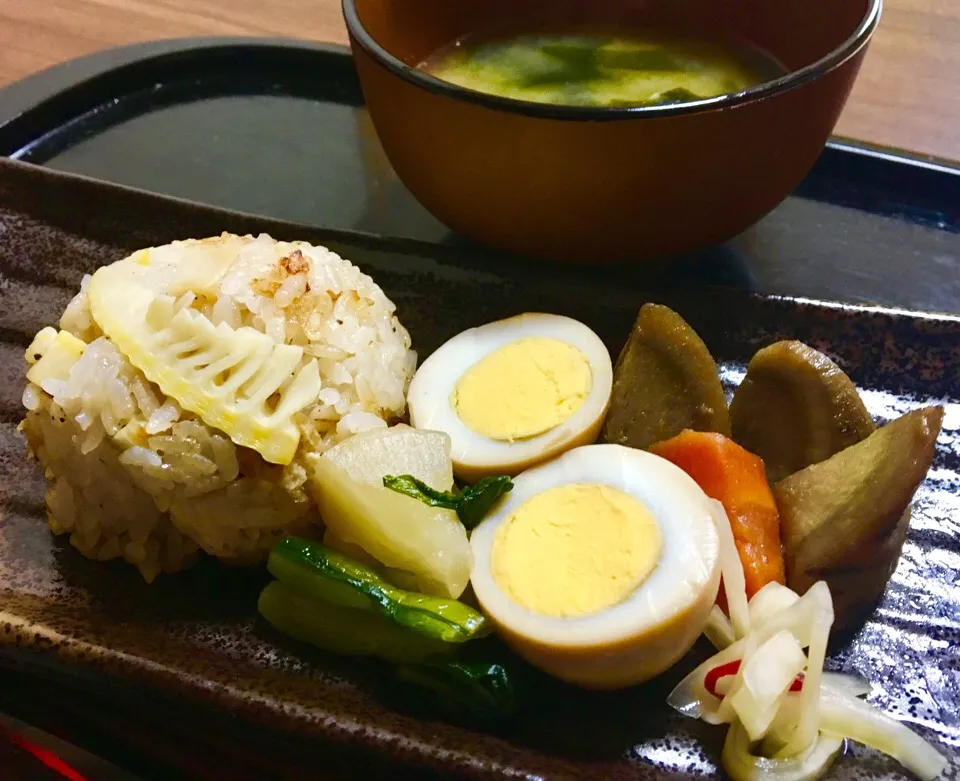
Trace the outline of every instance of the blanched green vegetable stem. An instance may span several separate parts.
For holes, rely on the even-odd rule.
[[[281,583],[304,597],[345,608],[375,613],[398,626],[427,638],[447,643],[460,643],[488,634],[492,628],[482,613],[456,600],[430,596],[397,588],[385,581],[377,572],[315,541],[290,537],[275,547],[268,560],[268,569]]]
[[[374,656],[395,663],[421,662],[436,655],[450,653],[454,646],[410,631],[375,614],[305,597],[283,583],[275,582],[266,587],[259,598],[258,610],[271,625],[283,634],[332,653],[355,656]]]

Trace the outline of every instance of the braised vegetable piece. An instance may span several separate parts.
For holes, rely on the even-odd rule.
[[[372,429],[351,436],[325,452],[324,456],[346,471],[357,481],[373,485],[379,485],[384,475],[396,473],[399,469],[439,491],[453,489],[454,483],[451,458],[451,441],[449,436],[443,432],[417,429],[401,424],[384,429]]]
[[[454,511],[432,507],[377,484],[359,481],[325,454],[306,458],[311,492],[326,526],[338,540],[357,546],[386,567],[411,573],[415,577],[418,592],[456,599],[464,590],[469,580],[472,557],[466,531]]]
[[[833,595],[838,628],[850,623],[879,599],[897,563],[908,528],[910,501],[931,465],[944,413],[941,407],[928,407],[908,414],[888,424],[860,442],[779,482],[773,489],[780,513],[788,586],[802,595],[816,580],[826,580]]]
[[[399,589],[386,582],[374,570],[312,540],[292,538],[284,541],[274,548],[268,560],[268,569],[279,581],[299,594],[314,601],[324,601],[342,607],[374,612],[405,628],[429,638],[444,642],[460,643],[488,633],[491,627],[482,614],[462,603]]]
[[[312,493],[325,524],[324,544],[363,563],[373,565],[394,585],[443,597],[459,597],[467,583],[471,561],[466,532],[455,513],[443,508],[435,509],[387,490],[383,485],[384,475],[404,473],[442,492],[453,488],[450,438],[445,433],[400,426],[366,431],[352,436],[320,455],[311,454],[305,459]]]
[[[497,476],[485,477],[472,486],[467,486],[461,492],[438,491],[411,475],[395,476],[383,477],[383,485],[397,492],[416,499],[432,507],[440,507],[455,510],[466,529],[472,529],[481,522],[496,502],[514,487],[509,476]]]
[[[852,382],[836,364],[822,353],[798,341],[780,341],[761,350],[750,361],[746,376],[736,391],[730,407],[733,438],[745,448],[763,459],[771,482],[776,482],[812,464],[819,463],[870,435],[875,429],[875,425]]]
[[[379,562],[358,545],[354,543],[345,541],[339,537],[330,529],[326,528],[323,533],[322,542],[326,547],[345,555],[357,563],[376,569],[380,569],[387,570]],[[394,585],[398,585],[392,578],[391,581]]]
[[[364,565],[382,573],[384,578],[392,585],[410,591],[418,591],[417,577],[412,573],[404,570],[387,567],[381,564],[358,545],[344,540],[327,528],[324,532],[322,542],[328,548],[343,554],[359,564]]]
[[[611,404],[602,435],[603,441],[642,449],[675,436],[685,429],[730,434],[729,415],[716,365],[703,341],[680,316],[664,305],[647,304],[642,307],[626,344],[619,356],[615,369]]]
[[[721,503],[728,516],[745,576],[747,596],[751,597],[770,582],[785,583],[784,564],[781,547],[778,510],[765,473],[763,461],[721,434],[686,430],[670,440],[656,444],[650,448],[651,452],[676,464],[694,479],[707,495]]]
[[[396,670],[399,679],[430,691],[445,709],[458,716],[467,713],[477,718],[488,720],[509,715],[515,707],[515,690],[507,669],[499,663],[462,661],[455,659],[434,658],[420,663],[402,665]]]
[[[258,611],[274,628],[286,635],[332,653],[355,656],[372,656],[396,663],[419,662],[438,654],[450,653],[455,646],[414,632],[376,613],[305,597],[284,583],[274,582],[267,586],[261,594],[258,603]]]

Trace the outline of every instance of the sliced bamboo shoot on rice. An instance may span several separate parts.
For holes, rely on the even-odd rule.
[[[138,369],[183,407],[197,414],[209,425],[225,431],[237,444],[255,449],[270,463],[288,464],[293,459],[301,435],[293,416],[315,401],[322,387],[316,359],[303,362],[304,350],[299,346],[278,344],[268,335],[250,327],[232,328],[225,323],[215,325],[202,314],[188,307],[177,308],[174,295],[156,295],[149,285],[146,267],[134,257],[97,270],[89,285],[91,314],[98,325]]]

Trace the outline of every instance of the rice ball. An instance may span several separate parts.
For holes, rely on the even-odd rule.
[[[299,242],[278,242],[267,236],[223,236],[182,242],[140,251],[104,270],[100,278],[87,276],[55,328],[42,329],[27,351],[26,417],[21,424],[30,452],[46,471],[48,524],[55,534],[69,534],[71,543],[86,556],[99,560],[121,558],[137,567],[147,581],[188,566],[202,552],[237,563],[258,562],[283,536],[321,534],[317,510],[305,487],[304,454],[322,452],[358,431],[389,425],[404,418],[406,392],[417,363],[409,335],[396,317],[394,305],[368,275],[327,249]],[[284,450],[269,449],[283,427]]]

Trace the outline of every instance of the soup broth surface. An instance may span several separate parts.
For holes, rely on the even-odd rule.
[[[597,107],[630,107],[682,103],[741,91],[782,74],[783,68],[753,47],[651,32],[645,35],[558,34],[528,34],[505,37],[461,40],[437,53],[422,64],[421,68],[437,78],[469,89],[503,97],[548,104]]]

